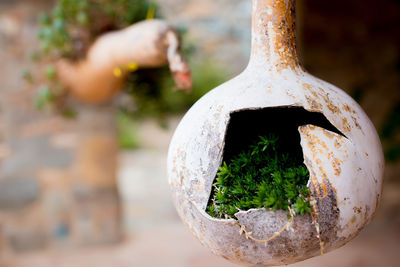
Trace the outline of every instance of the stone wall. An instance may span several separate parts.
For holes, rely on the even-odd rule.
[[[114,109],[108,106],[98,107],[79,107],[77,119],[71,120],[50,112],[39,112],[34,108],[32,87],[19,76],[24,68],[29,67],[34,70],[40,67],[30,61],[28,54],[34,50],[36,39],[36,16],[45,6],[22,3],[2,2],[0,6],[0,59],[1,63],[0,80],[0,215],[0,258],[2,253],[28,251],[34,249],[53,247],[67,248],[85,245],[115,242],[120,239],[120,205],[116,178],[118,147],[116,139],[114,116]],[[40,85],[43,81],[35,79],[35,86]]]
[[[72,246],[116,242],[120,236],[119,230],[120,212],[118,192],[116,184],[117,150],[113,113],[112,109],[104,108],[80,110],[78,119],[71,122],[56,116],[39,114],[31,109],[26,92],[14,93],[4,95],[3,107],[5,119],[5,126],[3,145],[10,152],[1,162],[0,191],[0,223],[4,246],[14,251],[23,251],[51,246]]]

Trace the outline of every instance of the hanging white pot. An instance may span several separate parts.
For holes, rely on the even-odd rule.
[[[201,242],[215,253],[234,262],[250,266],[268,266],[288,264],[303,260],[340,247],[356,236],[373,217],[381,196],[384,163],[380,141],[374,127],[359,105],[340,89],[305,72],[299,62],[296,50],[294,11],[294,0],[253,0],[252,50],[250,63],[243,73],[211,91],[196,103],[183,118],[177,129],[171,142],[168,158],[168,174],[174,202],[180,216],[190,230]],[[284,135],[291,127],[295,129],[310,176],[308,186],[311,192],[313,214],[288,218],[286,210],[268,211],[264,209],[253,209],[236,213],[236,219],[215,219],[205,212],[210,196],[214,179],[225,154],[241,145],[241,141],[250,132],[256,135],[258,129],[266,130],[276,128]]]

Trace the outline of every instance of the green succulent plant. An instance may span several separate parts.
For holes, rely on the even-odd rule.
[[[218,218],[235,218],[235,213],[243,209],[243,211],[254,208],[264,208],[267,210],[289,210],[290,207],[296,214],[303,215],[307,213],[311,213],[311,206],[308,198],[310,194],[307,184],[309,177],[309,172],[304,164],[300,164],[289,154],[280,152],[280,141],[278,136],[274,135],[268,136],[260,136],[258,141],[237,155],[228,163],[224,162],[219,168],[213,186],[211,197],[206,211],[210,216]]]

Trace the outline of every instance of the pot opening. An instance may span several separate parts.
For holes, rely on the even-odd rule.
[[[309,192],[307,186],[309,178],[309,172],[304,164],[303,152],[300,143],[300,135],[298,131],[299,126],[311,124],[344,136],[337,128],[332,125],[322,113],[306,111],[303,107],[275,107],[252,110],[240,110],[231,113],[225,136],[225,142],[221,166],[214,180],[206,211],[210,216],[222,219],[235,218],[234,214],[241,210],[256,208],[295,210],[296,214],[304,214],[312,211],[308,199]]]

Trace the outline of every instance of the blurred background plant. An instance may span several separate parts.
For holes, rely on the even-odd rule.
[[[44,85],[40,85],[36,92],[34,104],[37,109],[58,112],[69,118],[75,117],[77,113],[72,106],[70,100],[66,99],[63,88],[57,81],[57,76],[53,63],[62,57],[75,61],[84,58],[91,44],[101,35],[110,31],[118,30],[140,21],[155,18],[163,18],[160,10],[155,2],[151,0],[58,0],[51,11],[40,15],[39,21],[40,25],[38,37],[40,49],[32,54],[32,60],[49,63],[40,74],[45,78]],[[208,91],[227,79],[227,73],[219,66],[208,61],[199,62],[191,59],[196,57],[196,48],[187,37],[185,28],[178,28],[183,40],[182,53],[191,66],[194,81],[191,93],[174,90],[174,83],[168,67],[141,69],[130,73],[124,84],[121,100],[114,101],[118,107],[117,121],[119,141],[121,148],[135,148],[140,145],[134,130],[135,121],[148,117],[155,118],[162,127],[167,127],[166,116],[173,114],[182,113]],[[35,78],[29,70],[24,70],[22,76],[28,83],[34,83]]]

